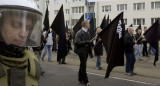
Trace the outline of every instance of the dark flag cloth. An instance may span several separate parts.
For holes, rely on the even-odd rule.
[[[50,27],[49,22],[49,16],[48,11],[49,13],[48,8],[48,6],[47,6],[45,14],[45,18],[43,23],[44,27],[44,30],[47,31],[48,31],[48,29],[50,28],[49,25]]]
[[[109,14],[106,21],[106,23],[105,27],[107,27],[107,25],[108,25],[110,21],[109,20]]]
[[[106,15],[105,15],[101,23],[100,28],[103,29],[105,28],[107,20],[106,19]]]
[[[68,31],[68,26],[66,22],[66,26],[65,29],[67,33]]]
[[[73,28],[73,41],[75,38],[76,33],[82,28],[82,26],[81,24],[84,20],[84,13],[79,20]]]
[[[125,31],[125,34],[128,33],[128,27]],[[132,23],[129,27],[133,27]]]
[[[132,23],[129,27],[133,27]]]
[[[89,23],[90,23],[90,30],[89,28],[90,37],[91,39],[89,40],[93,39],[95,37],[95,33],[94,22],[94,18],[92,17]]]
[[[159,49],[158,51],[159,46],[158,41],[160,37],[159,38],[160,30],[160,26],[159,19],[144,33],[144,35],[148,43],[156,50],[154,62],[154,65],[156,65],[156,61],[158,61]]]
[[[58,48],[57,57],[57,61],[60,61],[58,60],[66,56],[67,54],[67,44],[66,40],[65,27],[64,18],[63,5],[62,5],[60,9],[53,22],[51,26],[51,27],[56,33],[56,35],[57,33],[59,37],[58,42]]]
[[[102,38],[102,42],[105,48],[107,55],[106,61],[107,61],[108,66],[106,72],[105,78],[108,78],[110,74],[110,73],[114,67],[119,66],[124,66],[124,51],[123,46],[124,48],[123,44],[124,34],[125,31],[123,23],[123,12],[121,12],[107,27],[103,29],[101,33],[99,33],[99,36],[103,37]]]
[[[142,27],[141,29],[141,24],[140,24],[135,31],[136,31],[136,34],[139,28],[141,31]]]

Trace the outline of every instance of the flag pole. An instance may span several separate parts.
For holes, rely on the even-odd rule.
[[[92,38],[90,42],[91,42],[98,36],[96,35],[93,39]]]
[[[50,31],[50,28],[49,28],[46,34],[45,35],[45,36],[40,45],[39,49],[39,51],[43,43],[43,40],[46,40],[47,36]]]

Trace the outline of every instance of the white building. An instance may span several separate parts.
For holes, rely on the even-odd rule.
[[[99,0],[99,2],[87,2],[87,0],[49,0],[49,6],[50,24],[52,23],[56,15],[62,4],[64,8],[65,22],[67,22],[69,28],[71,28],[75,25],[78,20],[82,15],[83,14],[85,14],[85,18],[89,18],[94,17],[96,20],[96,26],[100,26],[102,20],[104,16],[104,15],[108,16],[108,13],[111,20],[113,20],[120,12],[124,11],[124,16],[126,27],[128,27],[131,23],[136,28],[140,23],[142,24],[142,28],[145,26],[150,27],[160,15],[160,0],[117,0],[101,1]]]

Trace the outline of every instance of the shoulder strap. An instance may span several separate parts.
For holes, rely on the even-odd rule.
[[[29,55],[29,67],[28,65],[29,74],[36,79],[39,79],[40,77],[41,71],[41,67],[39,61],[36,56],[36,54],[35,56],[32,52],[28,51],[27,52]]]

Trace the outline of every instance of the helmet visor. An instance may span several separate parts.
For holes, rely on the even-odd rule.
[[[23,47],[30,46],[39,46],[40,44],[41,37],[42,23],[42,15],[39,14],[35,12],[31,12],[23,10],[7,9],[0,9],[0,41],[5,42],[7,44],[11,44],[16,45],[21,47],[25,46]]]

